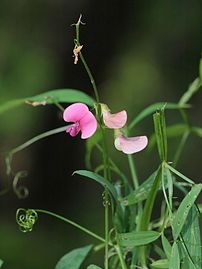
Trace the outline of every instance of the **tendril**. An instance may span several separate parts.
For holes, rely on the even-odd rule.
[[[26,187],[22,185],[18,186],[18,184],[19,180],[27,176],[27,171],[19,171],[19,173],[18,171],[14,177],[13,184],[12,183],[13,187],[13,190],[15,194],[16,194],[18,198],[23,199],[27,197],[29,193],[29,191]]]
[[[38,218],[37,212],[35,210],[31,209],[27,209],[19,208],[16,213],[16,221],[19,226],[19,229],[23,232],[31,232],[33,228],[33,227],[36,222]]]

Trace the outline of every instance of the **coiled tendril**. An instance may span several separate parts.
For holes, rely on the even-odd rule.
[[[38,215],[36,211],[32,209],[27,209],[19,208],[16,213],[16,221],[19,226],[20,230],[23,232],[31,232],[33,228],[33,227],[36,222],[38,218]]]

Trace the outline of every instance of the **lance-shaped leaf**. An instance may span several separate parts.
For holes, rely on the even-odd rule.
[[[193,205],[190,210],[182,230],[181,233],[182,241],[181,239],[180,245],[179,245],[182,250],[182,258],[183,260],[182,265],[182,269],[200,269],[202,268],[202,264],[201,243],[200,231],[199,222],[199,213],[197,207]]]
[[[201,85],[201,81],[200,78],[196,78],[189,86],[187,91],[184,93],[179,102],[180,105],[183,105],[187,103],[191,98],[200,88],[202,84]]]
[[[86,268],[89,269],[101,269],[103,268],[96,266],[98,265],[91,264],[93,265],[90,265]]]
[[[180,269],[180,257],[177,243],[175,241],[172,247],[171,254],[169,261],[169,269]]]
[[[73,250],[64,255],[58,262],[55,267],[55,269],[79,269],[81,265],[89,253],[92,248],[92,245],[90,245],[76,249]]]
[[[202,184],[197,184],[193,186],[191,190],[185,197],[182,201],[176,213],[172,224],[173,230],[173,234],[174,240],[176,240],[181,232],[187,218],[190,210],[197,198],[202,188]]]
[[[168,262],[168,260],[166,259],[162,259],[152,262],[151,267],[151,269],[167,269],[169,265]]]
[[[92,98],[85,93],[81,91],[72,89],[56,89],[58,90],[53,90],[49,91],[30,97],[12,100],[7,102],[0,105],[0,114],[5,112],[10,109],[14,108],[27,103],[28,104],[35,106],[42,105],[60,103],[68,103],[81,102],[86,104],[90,106],[93,106],[95,102]]]
[[[165,107],[165,109],[173,109],[188,108],[191,106],[187,105],[181,105],[174,103],[170,103],[160,102],[151,105],[146,108],[137,115],[130,124],[128,128],[131,129],[141,121],[148,116],[151,115],[158,110],[159,110],[163,107]]]
[[[84,178],[88,178],[93,180],[97,182],[103,186],[105,189],[105,186],[114,198],[116,201],[117,199],[117,193],[115,188],[110,182],[100,175],[96,173],[90,171],[84,170],[78,170],[74,172],[73,175],[76,174],[83,176]]]
[[[131,192],[128,196],[124,197],[121,201],[121,203],[125,205],[125,206],[134,204],[144,200],[148,197],[148,195],[152,187],[154,181],[157,174],[157,171],[155,171],[152,175],[148,176],[150,177],[144,181],[136,190]]]
[[[135,232],[123,233],[118,234],[118,240],[121,246],[129,248],[132,248],[136,246],[146,245],[158,239],[160,235],[160,233],[155,231],[138,231],[140,232],[133,231]]]

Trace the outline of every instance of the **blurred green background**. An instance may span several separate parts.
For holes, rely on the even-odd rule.
[[[154,102],[163,101],[177,102],[187,87],[198,75],[198,65],[201,53],[202,35],[202,18],[201,14],[202,4],[201,0],[185,1],[134,1],[106,0],[102,1],[84,0],[71,1],[63,0],[54,1],[40,0],[31,1],[21,0],[0,0],[0,103],[15,98],[30,96],[47,90],[59,88],[71,88],[80,89],[89,94],[93,94],[88,78],[81,64],[73,65],[72,51],[73,47],[74,28],[69,25],[76,22],[81,12],[86,25],[82,27],[81,42],[84,46],[83,52],[95,76],[103,101],[115,112],[126,108],[130,120],[145,107]],[[33,208],[41,208],[56,212],[76,221],[98,233],[103,235],[103,220],[102,189],[93,182],[84,181],[75,176],[71,177],[73,171],[84,167],[85,143],[77,137],[72,139],[64,133],[44,140],[17,154],[13,163],[15,171],[28,170],[29,176],[19,182],[29,188],[30,194],[25,200],[19,200],[12,191],[0,197],[0,258],[5,261],[3,268],[22,269],[46,269],[53,268],[59,258],[69,250],[94,242],[98,243],[74,228],[45,215],[41,215],[33,231],[25,234],[20,232],[15,221],[15,212],[18,207]],[[0,187],[3,188],[7,181],[11,182],[12,178],[7,178],[3,153],[42,132],[64,125],[60,114],[54,106],[36,108],[24,106],[15,110],[10,111],[0,117],[0,153]],[[196,181],[200,180],[201,151],[202,141],[196,137],[190,137],[178,166],[181,171]],[[136,161],[141,181],[155,170],[158,163],[158,157],[155,149],[151,152],[145,151],[134,156]],[[193,107],[190,112],[191,121],[198,126],[202,126],[201,115],[202,111],[201,102],[201,91],[192,100]],[[134,129],[134,135],[145,134],[149,136],[153,133],[152,116]],[[113,141],[109,139],[110,150],[117,163],[128,174],[128,168],[125,156],[112,147]],[[168,124],[176,123],[180,121],[179,113],[168,111],[166,115]],[[170,161],[180,139],[170,139],[169,144]],[[90,259],[102,264],[100,255]]]

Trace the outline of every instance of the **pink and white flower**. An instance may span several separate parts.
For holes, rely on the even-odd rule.
[[[66,108],[64,111],[63,115],[63,119],[67,122],[73,122],[73,124],[67,127],[66,132],[70,134],[72,137],[76,136],[81,130],[81,137],[82,139],[86,139],[92,136],[95,132],[97,128],[97,122],[95,116],[91,113],[86,105],[82,103],[74,103]]]
[[[109,128],[114,129],[118,129],[123,128],[127,121],[127,112],[124,110],[121,111],[117,113],[111,113],[110,110],[107,105],[103,104],[101,104],[102,113],[103,117],[103,121],[105,125]]]
[[[148,143],[148,139],[146,136],[128,137],[124,136],[123,134],[119,134],[115,139],[114,144],[117,150],[121,151],[126,154],[131,154],[136,153],[142,150],[146,147]]]

